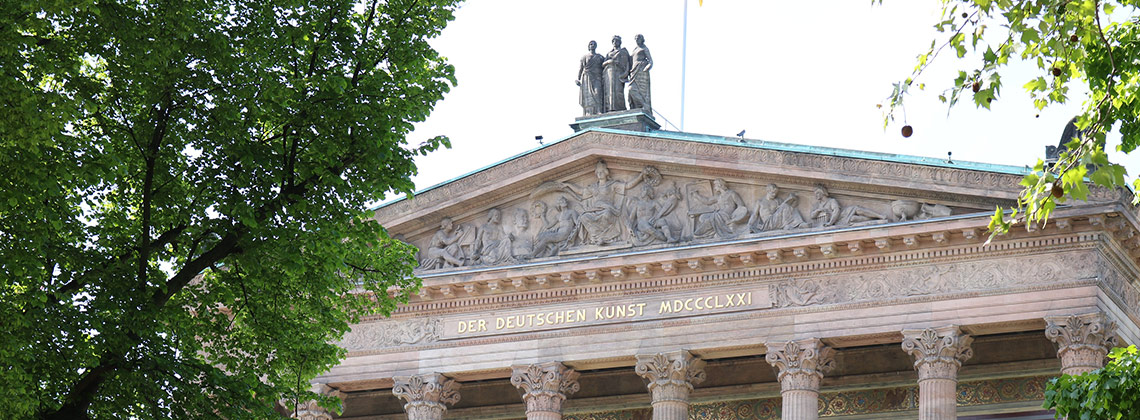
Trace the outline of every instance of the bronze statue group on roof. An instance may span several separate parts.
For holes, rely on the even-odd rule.
[[[603,56],[596,52],[597,44],[594,40],[588,43],[588,53],[582,57],[576,83],[580,88],[579,101],[583,109],[583,115],[594,115],[612,112],[640,109],[647,114],[652,114],[650,95],[650,77],[649,72],[653,65],[653,61],[642,34],[635,37],[636,46],[631,54],[622,44],[622,37],[615,35],[612,39],[613,49]]]

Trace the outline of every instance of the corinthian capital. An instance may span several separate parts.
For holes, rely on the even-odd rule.
[[[962,363],[972,357],[973,353],[971,346],[973,338],[966,334],[962,334],[958,326],[949,326],[937,328],[929,328],[922,330],[903,330],[904,339],[902,345],[903,350],[915,357],[915,367],[919,372],[919,380],[930,379],[956,379],[958,369]]]
[[[570,395],[579,390],[578,373],[559,362],[548,362],[548,363],[514,366],[510,382],[522,392],[524,401],[527,405],[527,412],[543,411],[560,413],[562,402]]]
[[[826,346],[818,339],[813,338],[795,341],[767,343],[768,352],[765,358],[767,362],[779,370],[778,378],[784,391],[793,390],[805,390],[818,391],[823,374],[834,368],[834,350]]]
[[[705,381],[704,361],[683,350],[673,352],[644,355],[637,355],[636,373],[648,381],[648,388],[651,393],[653,402],[666,401],[678,401],[687,402],[689,393],[695,384]]]
[[[433,373],[406,377],[394,377],[393,393],[399,398],[405,401],[404,408],[410,420],[431,419],[441,419],[446,409],[446,405],[454,405],[461,399],[458,390],[460,385],[453,380],[439,373]]]
[[[331,420],[333,413],[321,406],[317,400],[307,400],[297,404],[289,417],[301,420]],[[338,390],[330,387],[326,384],[313,384],[312,391],[316,393],[341,399],[342,405],[345,398],[345,394]],[[288,407],[292,404],[287,400],[281,400],[280,402],[283,407]]]
[[[1078,374],[1103,367],[1103,360],[1110,349],[1116,346],[1117,340],[1115,333],[1116,325],[1114,321],[1108,320],[1101,311],[1078,315],[1044,317],[1047,323],[1045,331],[1046,336],[1058,345],[1058,355],[1062,360],[1062,369],[1065,374]]]

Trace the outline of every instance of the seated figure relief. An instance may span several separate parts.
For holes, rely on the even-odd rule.
[[[812,227],[846,226],[855,223],[877,220],[888,220],[885,216],[872,210],[856,205],[849,206],[844,209],[835,198],[831,197],[824,186],[816,185],[814,192],[816,200],[808,217],[813,221]]]
[[[440,228],[432,237],[428,243],[427,249],[424,253],[424,258],[421,262],[421,267],[428,270],[442,268],[457,267],[467,265],[468,257],[464,244],[466,238],[471,238],[473,232],[462,226],[456,228],[451,218],[444,217],[440,224]]]
[[[673,243],[678,241],[681,233],[679,225],[670,222],[668,217],[676,208],[679,203],[675,196],[665,197],[661,200],[657,200],[653,187],[647,184],[643,184],[639,194],[630,201],[630,209],[628,217],[628,225],[631,232],[631,242],[637,246],[642,246],[657,242],[664,242]]]
[[[778,199],[779,188],[774,184],[767,184],[765,196],[757,201],[756,209],[752,212],[748,222],[750,232],[755,233],[776,230],[789,230],[810,226],[805,221],[797,208],[798,198],[795,193],[791,193],[782,200]]]
[[[695,189],[689,190],[689,203],[690,215],[693,220],[693,238],[732,238],[737,236],[739,227],[745,223],[749,213],[746,205],[740,195],[729,188],[723,179],[718,178],[712,181],[712,197],[706,197]],[[696,185],[690,183],[690,187]],[[694,207],[694,202],[698,204]]]
[[[492,208],[488,213],[488,221],[482,225],[477,233],[475,243],[475,250],[476,262],[481,265],[489,265],[506,263],[514,261],[511,242],[501,222],[501,211],[497,208]]]
[[[648,166],[630,181],[625,182],[612,179],[608,167],[604,161],[599,160],[595,166],[596,183],[583,187],[566,182],[562,182],[562,189],[582,203],[583,210],[579,217],[577,239],[580,244],[591,245],[605,245],[622,241],[624,234],[622,227],[623,207],[627,190],[636,186],[656,174],[656,179],[659,183],[660,176],[656,169]]]
[[[558,196],[553,211],[555,215],[553,219],[550,218],[545,204],[539,201],[535,205],[536,213],[534,217],[539,218],[544,222],[540,232],[535,236],[532,256],[536,258],[556,255],[561,251],[568,247],[579,227],[578,223],[579,213],[572,208],[565,196]]]

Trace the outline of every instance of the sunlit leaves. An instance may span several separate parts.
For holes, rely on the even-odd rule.
[[[963,95],[971,95],[976,107],[989,109],[1000,96],[1001,72],[1012,58],[1036,64],[1040,73],[1027,81],[1017,81],[1030,95],[1037,110],[1068,101],[1071,82],[1086,84],[1090,92],[1078,124],[1081,134],[1056,163],[1038,169],[1021,184],[1025,187],[1011,216],[994,215],[991,225],[995,233],[1005,233],[1014,222],[1038,223],[1045,221],[1058,202],[1063,203],[1069,197],[1084,201],[1090,192],[1087,181],[1108,189],[1129,186],[1123,168],[1104,159],[1105,133],[1117,126],[1123,140],[1118,150],[1128,153],[1140,146],[1140,65],[1140,21],[1135,4],[1113,0],[1050,0],[1035,2],[1017,2],[1010,0],[975,0],[967,2],[945,0],[941,21],[933,27],[939,34],[928,52],[919,56],[915,69],[906,80],[917,81],[943,49],[953,49],[964,66],[951,85],[937,97],[952,108]],[[884,110],[884,125],[890,125],[896,109],[904,109],[906,92],[895,84]],[[987,31],[987,27],[1002,27],[1003,31]],[[970,42],[965,41],[964,34],[971,34]]]
[[[1053,409],[1059,418],[1098,420],[1113,420],[1134,418],[1136,413],[1140,408],[1140,353],[1135,346],[1114,348],[1108,356],[1109,361],[1104,368],[1074,376],[1064,375],[1050,380],[1046,387],[1044,408]]]

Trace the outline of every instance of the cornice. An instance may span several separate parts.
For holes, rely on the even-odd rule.
[[[833,188],[885,193],[893,188],[906,190],[909,195],[941,202],[953,197],[955,201],[988,204],[1015,199],[1020,189],[1018,175],[817,154],[658,138],[626,134],[587,132],[582,134],[428,190],[415,197],[388,204],[376,210],[376,218],[393,232],[407,234],[433,226],[444,216],[458,220],[501,202],[521,197],[543,181],[566,178],[588,172],[596,158],[603,157],[618,167],[652,164],[674,174],[699,174],[706,177],[720,176],[729,180],[764,179],[805,186],[818,181],[836,182]],[[1096,189],[1093,193],[1095,199],[1115,199]],[[867,182],[868,177],[873,177],[875,182]]]

